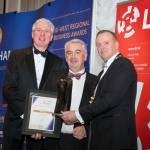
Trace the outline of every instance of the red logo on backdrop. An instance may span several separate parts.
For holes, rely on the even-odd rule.
[[[135,32],[136,31],[132,28],[132,24],[137,22],[137,18],[141,16],[140,15],[138,8],[137,10],[137,7],[128,6],[127,9],[127,11],[123,14],[122,19],[123,19],[122,21],[118,21],[117,27],[119,35],[121,32],[124,32],[124,38],[128,38],[134,34]],[[134,17],[130,17],[129,15],[130,14]]]
[[[138,75],[137,93],[135,106],[136,120],[137,132],[138,150],[141,150],[150,149],[150,93],[149,95],[150,83],[149,79],[150,77],[150,24],[150,1],[146,0],[141,0],[143,1],[131,2],[126,4],[118,5],[117,8],[116,30],[116,34],[118,38],[118,40],[120,44],[120,50],[123,55],[131,60],[134,65]]]

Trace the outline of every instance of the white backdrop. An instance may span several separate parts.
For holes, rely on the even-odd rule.
[[[91,44],[91,48],[90,65],[90,72],[96,75],[101,71],[102,67],[103,60],[100,58],[95,46],[95,40],[96,34],[99,30],[106,29],[113,31],[115,31],[116,13],[116,9],[117,3],[125,2],[131,0],[93,0],[93,20],[92,31]]]

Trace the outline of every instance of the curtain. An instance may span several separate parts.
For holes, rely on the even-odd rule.
[[[97,0],[97,14],[96,23],[96,27],[98,31],[104,29],[108,29],[112,31],[116,30],[115,29],[116,12],[116,10],[117,3],[128,1],[131,1],[129,0]]]

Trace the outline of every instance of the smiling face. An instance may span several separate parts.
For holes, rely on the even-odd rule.
[[[73,71],[75,73],[80,71],[84,69],[84,62],[85,62],[87,58],[87,54],[83,48],[81,44],[77,43],[71,43],[67,46],[65,54],[66,62],[68,63],[69,69]]]
[[[117,49],[119,48],[119,44],[114,38],[111,33],[107,32],[102,32],[104,33],[99,34],[96,39],[96,44],[98,52],[101,57],[105,62],[109,59],[115,54],[120,51]]]
[[[51,32],[51,29],[48,23],[44,22],[39,22],[37,25],[36,23],[35,30],[32,31],[33,45],[38,49],[41,51],[45,51],[47,48],[50,42],[52,41],[53,35],[50,31],[49,33],[50,30]],[[49,31],[48,32],[44,32],[47,31]]]

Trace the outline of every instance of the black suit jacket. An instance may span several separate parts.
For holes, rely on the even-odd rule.
[[[84,86],[83,93],[79,107],[79,108],[89,104],[90,98],[93,94],[93,89],[92,91],[93,84],[96,78],[96,76],[87,72],[86,73],[86,78]],[[65,79],[67,77],[69,69],[68,71],[68,69],[64,69],[64,70],[52,72],[49,77],[49,81],[47,83],[45,90],[47,91],[51,91],[56,92],[57,90],[57,80],[60,79]],[[79,142],[82,142],[82,140],[86,143],[88,143],[89,131],[89,123],[86,123],[84,126],[86,130],[87,136],[87,138],[80,140],[76,140],[74,137],[74,144],[79,144]],[[58,140],[57,138],[54,143],[54,139],[49,139],[50,140],[46,140],[45,143],[46,146],[45,147],[50,150],[50,149],[54,149],[52,147],[55,147],[56,144]],[[78,126],[82,126],[80,125],[82,124],[76,123],[74,124],[74,128]],[[53,144],[53,146],[52,146],[52,142]],[[68,143],[67,143],[65,144],[70,144]],[[88,146],[88,144],[86,145]],[[53,142],[52,141],[53,140]]]
[[[82,117],[84,121],[88,121],[92,118],[91,124],[92,136],[91,146],[91,150],[112,150],[133,149],[137,149],[136,133],[135,116],[135,101],[137,81],[137,74],[133,65],[127,58],[121,57],[113,61],[105,74],[100,81],[97,90],[94,102],[91,104],[79,109],[79,112]]]
[[[4,126],[3,133],[6,135],[17,138],[21,138],[21,134],[22,122],[21,115],[24,114],[24,108],[26,96],[26,93],[27,89],[38,89],[37,85],[35,68],[32,47],[28,48],[26,48],[18,50],[15,50],[11,52],[9,58],[6,70],[6,73],[4,81],[3,90],[3,96],[6,101],[8,104],[4,122]],[[46,57],[45,66],[42,77],[39,89],[44,89],[49,75],[51,71],[58,70],[63,68],[63,60],[57,56],[49,52],[48,51],[48,56]]]

